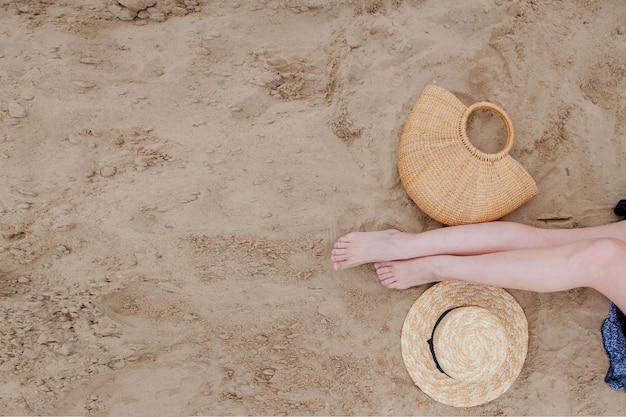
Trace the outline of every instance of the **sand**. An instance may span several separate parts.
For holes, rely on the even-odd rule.
[[[608,365],[599,330],[610,306],[605,296],[587,288],[551,294],[510,291],[525,310],[530,328],[529,355],[520,376],[510,390],[492,403],[469,409],[449,408],[430,399],[414,386],[402,363],[399,332],[408,309],[425,288],[395,291],[380,286],[370,264],[339,273],[332,271],[328,254],[335,239],[348,231],[393,228],[416,232],[442,227],[422,213],[405,194],[397,175],[397,147],[404,120],[425,84],[444,86],[467,101],[490,100],[506,109],[518,134],[512,154],[538,182],[538,197],[504,219],[547,228],[583,227],[617,221],[611,209],[626,192],[626,80],[626,2],[605,0],[540,1],[278,0],[125,0],[121,3],[95,0],[0,0],[0,341],[0,414],[117,416],[274,415],[624,415],[626,394],[611,390],[603,381]]]

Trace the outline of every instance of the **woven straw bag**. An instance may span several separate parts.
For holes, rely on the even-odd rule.
[[[467,107],[450,92],[438,86],[428,85],[424,89],[408,117],[403,129],[398,152],[398,170],[404,188],[416,205],[432,218],[445,225],[455,225],[484,222],[498,219],[510,213],[536,196],[537,192],[536,183],[526,170],[509,155],[514,142],[514,129],[510,118],[499,106],[488,102],[479,102]],[[496,153],[486,153],[476,148],[471,142],[467,132],[467,124],[470,114],[481,110],[488,110],[497,114],[504,122],[507,132],[507,138],[503,149]]]

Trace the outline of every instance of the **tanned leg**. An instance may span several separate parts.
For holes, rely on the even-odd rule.
[[[493,222],[441,228],[417,234],[406,233],[395,230],[388,230],[377,232],[352,232],[338,239],[331,252],[331,259],[334,270],[341,270],[367,263],[407,259],[444,254],[453,255],[474,255],[521,249],[541,248],[561,245],[587,239],[608,238],[626,241],[626,221],[600,226],[576,229],[542,229],[515,223],[498,221]]]
[[[602,293],[624,311],[626,307],[626,241],[610,238],[586,239],[551,247],[543,248],[518,249],[470,256],[438,255],[399,261],[387,261],[374,264],[382,284],[389,288],[404,289],[425,283],[455,279],[480,284],[539,292],[552,292],[581,287],[591,287]]]

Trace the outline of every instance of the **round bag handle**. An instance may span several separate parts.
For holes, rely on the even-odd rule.
[[[514,143],[514,130],[512,122],[507,113],[499,106],[490,102],[478,102],[467,107],[462,116],[460,123],[461,140],[468,151],[469,151],[474,155],[484,160],[495,161],[503,158],[509,155]],[[496,153],[487,153],[480,150],[472,143],[467,132],[467,125],[470,115],[473,113],[482,110],[487,110],[496,113],[504,123],[507,133],[506,142],[502,150]]]

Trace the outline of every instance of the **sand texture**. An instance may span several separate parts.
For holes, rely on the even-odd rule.
[[[345,232],[393,227],[416,233],[442,226],[424,215],[407,196],[397,176],[397,147],[405,119],[425,84],[438,84],[468,102],[490,100],[505,109],[515,124],[516,140],[512,154],[538,182],[538,196],[504,219],[541,227],[564,228],[598,225],[618,220],[611,209],[626,192],[626,2],[615,0],[529,1],[305,0],[0,0],[0,415],[163,416],[232,415],[624,415],[626,394],[611,390],[603,381],[608,365],[599,330],[610,306],[604,296],[587,288],[552,294],[511,291],[526,313],[530,328],[529,355],[518,380],[500,399],[472,409],[454,409],[433,401],[414,386],[402,363],[400,333],[406,312],[425,288],[395,291],[381,287],[370,264],[339,273],[332,271],[329,256],[332,243]],[[486,132],[495,117],[477,119],[475,133]],[[493,135],[484,146],[499,146],[500,135]]]

